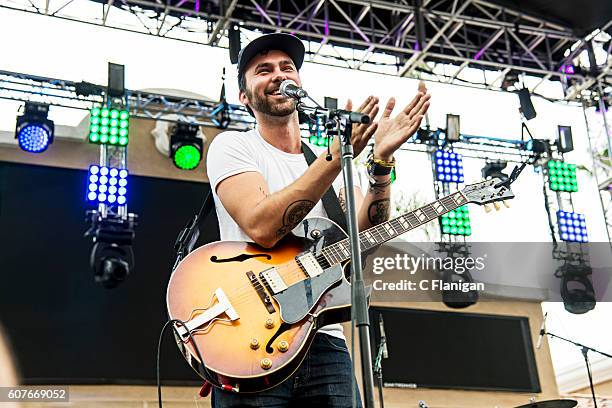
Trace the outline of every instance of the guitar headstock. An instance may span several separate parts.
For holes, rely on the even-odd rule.
[[[490,210],[486,204],[493,203],[496,209],[499,209],[498,201],[503,201],[505,206],[509,206],[504,202],[515,197],[509,187],[498,185],[503,181],[498,178],[491,178],[493,179],[483,181],[466,186],[462,191],[462,192],[471,203],[473,203],[485,206],[485,210]]]

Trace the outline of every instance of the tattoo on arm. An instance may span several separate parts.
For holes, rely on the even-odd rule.
[[[282,221],[283,225],[281,227],[277,232],[277,236],[282,237],[294,228],[297,224],[303,220],[306,215],[310,212],[315,205],[315,203],[309,200],[300,200],[292,203],[288,206],[283,215]]]
[[[346,212],[346,199],[344,193],[344,191],[342,191],[339,195],[338,197],[340,205],[343,211]]]
[[[389,219],[390,211],[390,198],[385,198],[387,199],[376,200],[371,203],[368,209],[368,219],[372,225],[376,225]]]
[[[387,189],[391,184],[391,180],[389,179],[388,181],[372,184],[370,184],[369,188],[369,192],[373,193],[375,195],[384,194],[387,190]]]
[[[270,196],[269,195],[269,193],[268,195],[260,185],[259,188],[258,186],[260,192],[266,197]]]

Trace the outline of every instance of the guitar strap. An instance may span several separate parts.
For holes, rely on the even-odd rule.
[[[345,214],[341,208],[338,198],[334,190],[333,186],[330,186],[323,196],[322,199],[322,203],[329,219],[333,221],[341,227],[345,232],[347,229]],[[315,155],[308,145],[302,142],[302,150],[309,167],[316,159]]]

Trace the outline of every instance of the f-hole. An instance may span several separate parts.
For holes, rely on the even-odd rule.
[[[277,331],[271,338],[266,345],[266,352],[271,355],[274,351],[272,345],[276,338],[277,338],[283,333],[291,328],[291,325],[287,323],[283,322],[279,327]]]

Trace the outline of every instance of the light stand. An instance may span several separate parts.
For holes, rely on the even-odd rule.
[[[545,330],[541,330],[540,334],[543,335],[545,334],[554,338],[557,338],[564,341],[572,344],[580,348],[584,358],[588,376],[594,407],[597,408],[597,404],[594,387],[591,369],[589,360],[588,356],[588,352],[591,351],[602,355],[609,358],[612,358],[612,355],[608,354],[584,345],[580,343],[576,342],[546,331]]]
[[[343,178],[346,203],[347,229],[351,250],[351,291],[352,305],[351,309],[352,327],[358,327],[365,408],[374,408],[372,358],[370,340],[368,306],[362,268],[358,226],[356,212],[356,203],[354,194],[353,183],[354,178],[352,164],[354,157],[353,147],[351,143],[352,123],[366,124],[370,122],[369,116],[356,112],[341,110],[328,109],[320,107],[312,108],[306,106],[301,102],[297,102],[297,110],[307,114],[317,116],[321,115],[326,118],[326,123],[335,122],[340,130],[339,132],[341,149]],[[357,395],[353,386],[353,406],[357,406]]]

